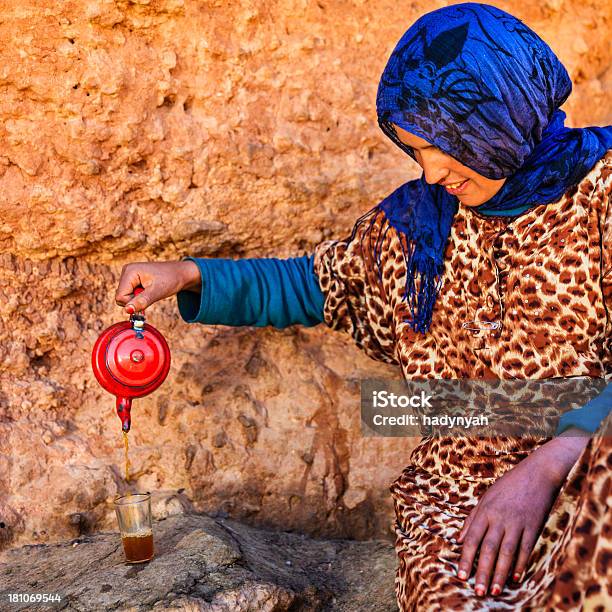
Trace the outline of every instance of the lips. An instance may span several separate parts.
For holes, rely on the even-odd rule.
[[[466,186],[470,179],[466,179],[459,182],[453,183],[449,183],[444,185],[446,189],[450,194],[455,195],[462,193],[465,189]]]

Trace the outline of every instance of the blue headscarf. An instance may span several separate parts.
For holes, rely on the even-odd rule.
[[[546,43],[517,18],[497,8],[485,4],[465,3],[442,8],[424,15],[404,34],[393,52],[381,77],[377,95],[377,111],[380,128],[403,150],[414,158],[413,150],[399,140],[391,123],[424,139],[469,168],[490,179],[506,178],[504,185],[489,201],[475,208],[480,213],[492,215],[517,215],[534,206],[554,202],[585,176],[612,145],[612,126],[571,129],[564,126],[565,113],[559,109],[571,92],[572,84],[566,70]],[[425,333],[429,329],[443,271],[443,254],[459,201],[442,186],[428,184],[423,177],[403,185],[379,204],[392,226],[406,236],[408,248],[403,252],[408,270],[404,297],[412,311],[409,321],[414,331]],[[375,253],[380,264],[381,253]]]

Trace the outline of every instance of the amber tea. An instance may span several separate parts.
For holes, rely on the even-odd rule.
[[[153,537],[152,531],[148,532],[121,536],[124,549],[126,560],[129,563],[137,563],[147,561],[153,558],[154,554]]]

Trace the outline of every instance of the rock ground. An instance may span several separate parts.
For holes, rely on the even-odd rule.
[[[253,528],[229,519],[222,519],[196,514],[169,517],[154,523],[156,556],[149,564],[125,565],[119,533],[97,533],[66,542],[48,545],[29,545],[5,552],[0,558],[0,609],[4,611],[41,610],[142,612],[146,610],[186,612],[311,612],[327,610],[342,612],[390,612],[397,609],[393,589],[395,556],[392,545],[385,541],[319,540],[288,532],[275,532]],[[8,602],[8,593],[60,593],[62,603],[50,605],[12,604]]]

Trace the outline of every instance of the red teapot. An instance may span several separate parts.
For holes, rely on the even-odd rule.
[[[129,321],[118,322],[105,329],[95,343],[92,353],[92,366],[94,374],[101,386],[116,397],[116,411],[122,423],[122,431],[129,432],[131,424],[131,405],[134,398],[146,396],[158,388],[164,381],[169,371],[171,359],[168,345],[162,334],[152,325],[145,323],[144,313],[131,313]],[[143,287],[137,287],[134,291],[134,296],[143,291]]]

